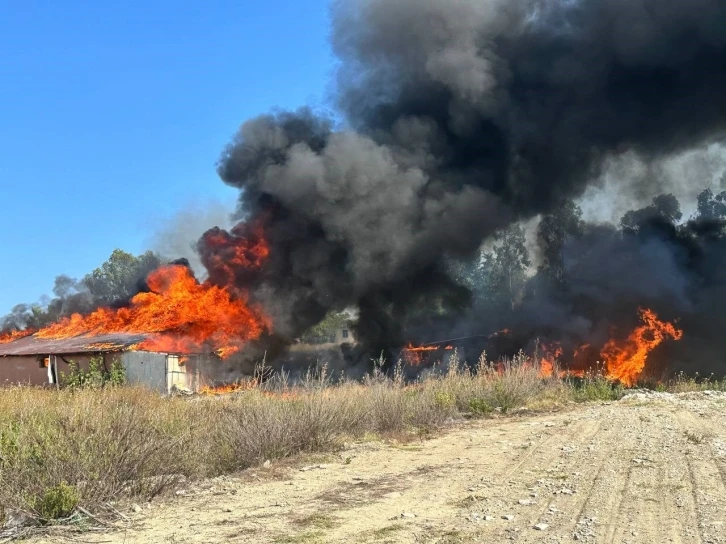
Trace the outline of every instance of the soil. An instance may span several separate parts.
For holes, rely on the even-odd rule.
[[[326,458],[272,464],[242,474],[188,485],[174,496],[129,509],[131,525],[128,529],[78,535],[81,541],[100,543],[307,543],[324,542],[399,543],[512,542],[531,543],[588,542],[609,543],[726,542],[726,394],[708,392],[682,394],[634,393],[619,402],[574,407],[556,414],[519,416],[468,423],[432,438],[397,444],[370,442],[347,445],[344,450]],[[68,542],[68,537],[45,536],[33,542]]]

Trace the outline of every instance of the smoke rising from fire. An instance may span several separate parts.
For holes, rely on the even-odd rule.
[[[240,212],[249,221],[262,223],[270,248],[270,261],[252,284],[251,296],[267,309],[279,335],[290,340],[321,319],[328,310],[356,304],[360,310],[358,336],[371,352],[404,343],[403,321],[412,310],[425,306],[464,311],[471,303],[471,293],[447,272],[446,259],[471,257],[488,237],[507,225],[555,210],[567,199],[576,198],[601,178],[609,157],[631,151],[649,162],[722,138],[726,127],[726,6],[719,0],[674,1],[647,0],[513,1],[450,0],[338,1],[332,6],[332,43],[339,60],[336,102],[346,121],[342,127],[310,110],[264,115],[244,123],[220,160],[218,171],[225,183],[241,189]],[[647,254],[632,266],[645,267],[632,298],[640,285],[655,296],[689,298],[680,260],[667,240],[655,239],[643,246]],[[627,264],[610,262],[621,248],[608,245],[609,231],[589,234],[598,240],[591,248],[609,267],[608,274],[623,274]],[[560,326],[573,317],[571,306],[558,300],[548,312],[541,296],[532,314]],[[584,318],[568,327],[591,328],[592,322]],[[637,303],[627,311],[637,319]],[[214,251],[200,243],[200,253]]]
[[[224,229],[228,229],[232,227],[233,208],[218,201],[211,201],[191,204],[169,217],[165,217],[151,226],[153,233],[149,240],[149,246],[165,260],[186,259],[196,276],[205,279],[207,272],[201,261],[196,247],[201,236],[212,224]]]
[[[227,336],[255,310],[251,325],[241,326],[234,342],[213,342],[241,350],[240,359],[271,359],[333,309],[358,308],[357,338],[362,345],[346,352],[348,362],[368,361],[385,350],[424,340],[472,335],[494,344],[494,355],[531,347],[540,338],[582,368],[600,355],[657,360],[666,348],[672,360],[707,365],[725,350],[723,309],[726,305],[726,193],[700,192],[724,172],[722,152],[726,134],[726,7],[721,0],[559,0],[339,0],[332,5],[332,46],[339,59],[335,103],[343,123],[309,108],[260,116],[244,123],[220,158],[217,172],[225,183],[240,190],[236,227],[209,229],[196,244],[196,254],[187,255],[189,233],[197,233],[199,222],[183,218],[157,246],[190,260],[203,284],[184,271],[186,293],[223,293],[237,320],[196,306],[197,296],[182,297],[201,329],[198,346],[225,322]],[[129,307],[111,313],[119,330],[148,330],[148,320],[125,319],[135,302],[152,300],[165,313],[165,291],[138,284],[135,271],[120,297],[96,297],[64,334],[102,330],[88,325],[106,313],[89,311],[117,299]],[[61,280],[58,316],[92,291],[86,279],[69,286]],[[574,201],[595,203],[588,217],[620,219],[620,225],[586,223]],[[698,199],[696,215],[684,221],[679,200],[669,193]],[[702,168],[678,168],[694,154],[718,159]],[[33,308],[19,308],[12,329],[28,325]],[[663,333],[657,343],[648,335],[676,324],[683,336]],[[650,328],[642,329],[641,315],[659,316]],[[529,249],[535,243],[538,269],[533,276]],[[169,325],[182,337],[186,322]],[[631,382],[641,375],[640,365],[626,377]],[[528,224],[529,241],[519,228]],[[422,361],[428,349],[414,352]]]

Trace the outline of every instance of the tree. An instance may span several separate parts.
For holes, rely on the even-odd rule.
[[[351,318],[349,314],[345,312],[340,312],[332,311],[319,323],[310,329],[302,336],[300,340],[305,343],[312,344],[331,343],[335,341],[337,331],[347,326]]]
[[[726,219],[726,190],[715,195],[710,189],[706,189],[699,194],[697,198],[697,208],[696,219],[713,220],[721,220]]]
[[[140,291],[142,283],[151,271],[160,266],[161,261],[153,252],[149,251],[137,257],[116,248],[105,263],[79,281],[66,275],[57,276],[53,289],[54,298],[44,297],[36,304],[17,304],[9,314],[0,319],[0,331],[31,329],[39,329],[74,313],[86,314],[99,307],[130,299],[135,294]]]
[[[480,302],[485,296],[485,284],[483,276],[483,266],[484,253],[479,249],[473,258],[467,260],[455,259],[450,259],[446,261],[446,270],[456,283],[465,287],[471,291],[474,302]]]
[[[150,250],[138,257],[116,248],[112,253],[108,260],[89,274],[85,276],[82,282],[88,290],[96,306],[109,305],[119,301],[126,301],[140,290],[140,282],[144,280],[150,272],[160,266],[162,260]]]
[[[620,223],[622,230],[626,233],[635,234],[644,229],[656,229],[666,227],[675,227],[675,225],[682,217],[682,213],[680,209],[680,204],[674,195],[670,194],[665,194],[654,197],[651,204],[644,208],[627,212],[622,218]]]
[[[527,279],[527,270],[531,264],[528,251],[526,247],[524,231],[520,225],[513,225],[497,235],[497,241],[492,252],[485,255],[483,259],[482,273],[488,300],[499,310],[513,310],[522,296]]]
[[[542,252],[542,262],[538,269],[552,280],[560,283],[564,281],[564,265],[563,250],[568,240],[582,236],[584,229],[584,225],[581,208],[569,199],[563,203],[556,211],[543,217],[537,229],[537,237],[539,246]]]

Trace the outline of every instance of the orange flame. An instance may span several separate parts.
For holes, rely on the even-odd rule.
[[[233,298],[228,289],[207,283],[198,283],[186,266],[172,265],[162,267],[152,272],[146,280],[151,292],[137,294],[132,300],[129,307],[116,310],[107,308],[101,308],[86,316],[75,314],[37,332],[36,336],[40,338],[53,339],[113,333],[128,333],[151,334],[149,338],[137,345],[134,349],[175,353],[192,353],[212,349],[224,358],[236,352],[247,342],[260,337],[264,330],[271,328],[271,324],[258,308],[250,307],[243,298]]]
[[[439,349],[437,346],[426,346],[414,347],[413,345],[409,344],[406,348],[404,348],[405,351],[414,352],[416,352],[435,351]]]
[[[217,284],[228,285],[234,285],[238,275],[241,272],[259,268],[268,258],[270,251],[262,229],[260,225],[251,226],[245,223],[239,223],[228,232],[219,228],[211,229],[203,235],[204,245],[215,250],[203,254],[203,263]]]
[[[218,395],[228,394],[236,392],[256,389],[259,385],[257,381],[251,379],[250,381],[233,383],[216,386],[206,386],[199,391],[199,394],[211,396]]]
[[[423,360],[423,352],[435,351],[440,348],[437,346],[413,346],[410,342],[409,345],[403,348],[405,362],[412,366],[417,366],[421,364]]]
[[[610,339],[600,352],[606,364],[607,378],[617,380],[629,386],[633,385],[642,374],[649,354],[655,348],[665,340],[669,338],[677,341],[682,338],[683,332],[670,323],[659,321],[657,316],[652,310],[640,308],[639,312],[643,325],[638,327],[623,341]]]
[[[554,362],[551,360],[542,358],[540,361],[540,377],[547,378],[552,376],[554,371]]]
[[[0,344],[9,343],[20,339],[30,335],[34,333],[34,330],[30,329],[26,329],[24,330],[17,330],[6,333],[0,334]]]
[[[7,343],[34,333],[37,338],[56,339],[118,333],[141,334],[147,338],[131,349],[183,354],[214,351],[223,359],[237,352],[248,342],[258,338],[267,330],[271,330],[272,324],[260,308],[248,304],[247,293],[235,286],[254,269],[261,267],[269,255],[269,247],[261,226],[239,223],[229,233],[218,228],[208,231],[204,236],[205,248],[204,262],[210,274],[210,280],[200,284],[187,267],[180,265],[163,266],[151,272],[147,278],[148,292],[140,293],[133,297],[128,307],[119,309],[100,308],[88,315],[74,314],[38,331],[22,331],[0,335],[0,343]],[[104,344],[92,344],[88,346],[109,349],[119,347],[112,343]]]
[[[544,353],[540,358],[540,377],[547,378],[553,376],[556,361],[563,355],[563,349],[559,344],[555,344],[554,348],[546,344],[540,346]]]
[[[94,342],[86,345],[84,349],[89,349],[101,351],[118,351],[123,349],[125,345],[111,342]]]

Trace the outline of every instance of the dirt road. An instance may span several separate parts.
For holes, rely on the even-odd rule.
[[[310,466],[282,466],[274,464],[233,478],[221,478],[189,487],[184,493],[129,514],[134,524],[129,530],[81,536],[84,542],[139,543],[212,543],[233,542],[278,543],[353,542],[404,543],[507,542],[538,543],[573,542],[661,543],[670,542],[726,542],[726,394],[635,395],[611,404],[580,407],[553,415],[518,417],[467,424],[433,439],[394,446],[378,443],[354,444],[334,456]],[[58,542],[52,537],[37,541]]]

